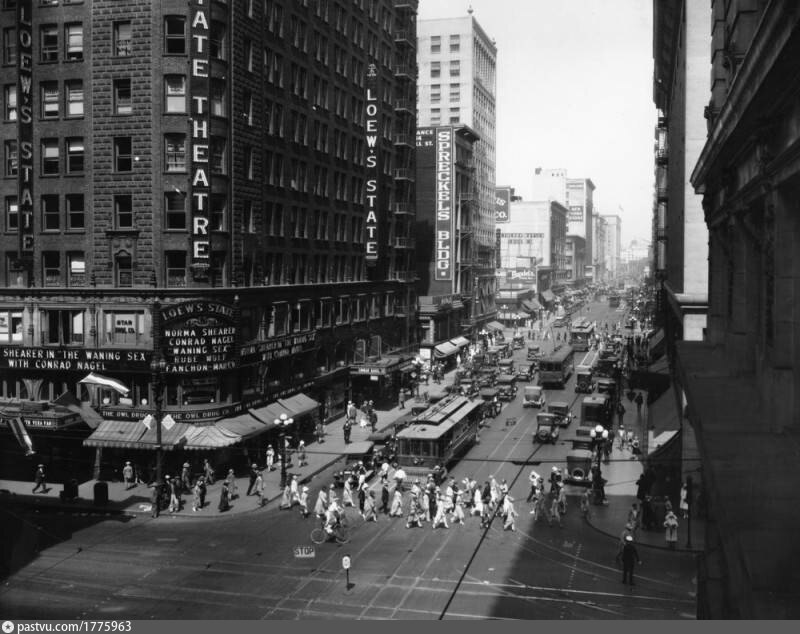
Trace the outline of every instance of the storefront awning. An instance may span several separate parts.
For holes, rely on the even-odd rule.
[[[274,402],[262,407],[248,410],[249,413],[258,420],[266,424],[272,424],[274,427],[274,421],[282,414],[289,414],[281,405],[276,402]]]
[[[461,348],[469,345],[469,340],[462,336],[460,336],[450,340],[449,343],[459,348]]]
[[[434,347],[434,350],[437,357],[442,358],[452,355],[458,352],[459,348],[448,341],[446,341]]]
[[[500,323],[496,321],[492,321],[492,322],[487,323],[485,327],[488,330],[503,330],[504,326]]]
[[[215,426],[226,432],[238,435],[243,439],[246,439],[258,435],[275,427],[274,423],[274,419],[267,421],[258,420],[249,413],[245,413],[240,415],[216,421]]]
[[[663,329],[659,329],[649,338],[649,347],[651,352],[655,350],[664,340],[664,333]]]
[[[542,298],[544,302],[548,303],[552,303],[555,299],[555,296],[551,290],[547,289],[545,289],[540,293]]]
[[[131,391],[121,382],[115,379],[98,374],[92,372],[78,382],[84,384],[96,385],[112,389],[125,396]]]
[[[317,411],[319,407],[319,403],[301,392],[285,399],[280,399],[277,401],[279,405],[287,409],[291,416],[295,418],[303,416]]]
[[[537,311],[542,307],[536,299],[531,299],[529,300],[524,300],[522,303],[522,308],[527,311],[532,313]]]
[[[104,420],[90,436],[83,441],[84,446],[151,450],[156,448],[157,432],[153,424],[149,430],[139,421],[128,421]],[[184,423],[175,423],[169,430],[162,427],[162,434],[161,445],[164,450],[171,450],[183,442],[184,436],[191,425]]]
[[[226,447],[234,444],[244,439],[240,435],[225,429],[215,424],[216,425],[193,426],[186,432],[185,439],[184,448],[192,450],[202,450]]]

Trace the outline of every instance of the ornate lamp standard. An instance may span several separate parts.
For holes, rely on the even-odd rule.
[[[601,473],[600,470],[604,449],[609,438],[609,432],[599,423],[595,428],[590,431],[590,436],[592,443],[592,447],[597,453],[597,461],[598,477]]]
[[[286,468],[286,443],[285,439],[286,431],[294,422],[293,418],[289,417],[286,413],[282,413],[278,418],[274,419],[274,423],[279,429],[280,434],[281,464],[281,472],[280,487],[282,488],[286,486],[287,477]]]
[[[151,376],[151,381],[153,392],[153,398],[155,409],[154,414],[156,430],[156,484],[160,485],[162,481],[162,459],[163,455],[161,423],[162,415],[163,393],[163,373],[167,365],[166,360],[162,357],[158,356],[154,356],[150,364]]]

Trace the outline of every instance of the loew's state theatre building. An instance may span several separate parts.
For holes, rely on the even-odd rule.
[[[236,464],[275,435],[274,421],[282,412],[294,417],[296,437],[343,413],[348,398],[378,398],[410,373],[415,327],[414,185],[416,0],[335,2],[283,1],[4,0],[0,9],[3,42],[0,88],[3,171],[0,177],[0,421],[1,476],[30,476],[34,462],[46,462],[51,478],[78,477],[130,458],[145,467],[153,462],[157,426],[145,424],[155,413],[165,417],[161,444],[173,462],[212,456]]]

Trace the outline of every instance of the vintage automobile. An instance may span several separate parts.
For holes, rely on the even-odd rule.
[[[575,393],[586,393],[590,394],[594,392],[595,382],[592,370],[584,367],[579,367],[576,373]]]
[[[516,372],[516,376],[518,381],[523,381],[527,382],[531,381],[533,377],[535,372],[534,365],[530,364],[518,364]]]
[[[343,488],[345,480],[350,479],[352,485],[357,485],[359,476],[363,471],[368,481],[372,478],[376,471],[374,448],[374,443],[370,441],[363,441],[359,442],[354,442],[345,446],[346,453],[344,457],[346,461],[344,467],[333,474],[334,484]]]
[[[574,416],[570,409],[569,404],[565,402],[556,401],[548,404],[547,408],[547,412],[556,414],[559,418],[559,427],[568,427],[573,420]]]
[[[527,361],[537,361],[542,357],[541,348],[539,345],[529,345],[527,349]]]
[[[501,374],[515,374],[514,365],[514,359],[510,358],[499,359],[497,366]]]
[[[517,393],[516,380],[516,376],[511,374],[502,374],[497,377],[497,387],[499,392],[498,397],[500,400],[509,401],[513,400]]]
[[[484,410],[487,416],[494,418],[500,411],[501,407],[499,400],[499,390],[495,388],[484,388],[480,390],[480,397],[483,402],[484,400]]]
[[[525,344],[525,337],[522,335],[514,335],[512,342],[512,349],[516,350],[524,348]]]
[[[459,384],[459,393],[465,396],[470,397],[477,395],[479,390],[477,381],[473,379],[466,378],[462,378]]]
[[[524,386],[523,403],[523,407],[531,407],[544,408],[546,400],[545,396],[545,392],[542,386]]]
[[[598,394],[606,394],[612,398],[612,402],[616,398],[617,392],[617,383],[615,380],[608,378],[597,378],[597,390]]]
[[[587,449],[574,449],[566,455],[567,469],[567,473],[564,482],[571,485],[587,487],[591,486],[592,476],[592,466],[593,452]]]
[[[494,387],[496,383],[497,372],[495,368],[491,367],[487,367],[483,366],[478,372],[478,384],[479,388],[485,388]]]
[[[537,413],[536,424],[536,429],[533,435],[533,442],[548,443],[554,444],[558,440],[560,429],[558,423],[558,417],[554,414],[543,412]]]

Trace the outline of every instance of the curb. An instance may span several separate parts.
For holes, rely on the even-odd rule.
[[[663,546],[637,541],[634,543],[638,547],[645,547],[653,549],[662,550],[666,552],[675,552],[696,554],[702,554],[704,550],[682,548],[678,547],[671,549],[666,546]],[[583,520],[590,528],[597,532],[618,541],[618,536],[600,528],[593,524],[588,517],[584,517]]]

